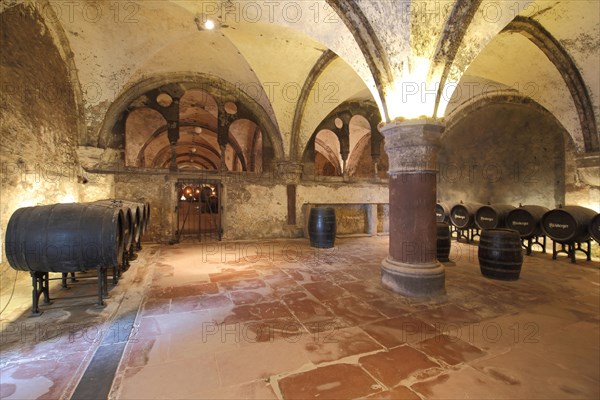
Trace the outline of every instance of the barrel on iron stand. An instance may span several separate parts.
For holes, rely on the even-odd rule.
[[[481,229],[485,229],[502,228],[506,227],[505,222],[509,212],[515,209],[514,206],[506,204],[490,204],[482,206],[477,210],[475,219],[477,226]]]
[[[592,221],[589,226],[589,230],[592,237],[596,242],[600,243],[600,214],[597,214],[592,220]]]
[[[315,207],[310,210],[308,228],[311,247],[322,248],[330,248],[334,247],[336,232],[336,217],[334,208],[328,207]]]
[[[448,223],[438,222],[437,225],[437,250],[436,252],[437,260],[441,262],[448,262],[451,246],[451,242],[450,229]]]
[[[526,239],[533,237],[542,235],[541,220],[544,214],[550,210],[546,207],[535,205],[522,205],[518,208],[516,208],[509,212],[506,218],[506,222],[507,228],[515,230],[519,232],[521,238]]]
[[[520,235],[516,230],[496,228],[498,229],[487,229],[482,231],[478,247],[478,258],[482,275],[489,278],[501,280],[517,280],[520,275],[523,259]]]
[[[596,215],[596,211],[580,206],[564,206],[548,211],[542,218],[542,227],[545,233],[554,241],[561,243],[565,243],[584,242],[590,240],[590,233],[589,226]]]

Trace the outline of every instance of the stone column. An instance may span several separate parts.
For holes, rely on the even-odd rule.
[[[377,210],[378,204],[366,204],[367,216],[367,234],[370,236],[377,236],[378,217]]]
[[[437,121],[429,119],[393,121],[381,127],[381,132],[385,138],[385,149],[389,159],[389,255],[382,263],[381,269],[383,286],[403,295],[416,297],[437,295],[445,293],[445,269],[436,259],[436,242],[437,236],[435,215],[437,158],[443,126]]]

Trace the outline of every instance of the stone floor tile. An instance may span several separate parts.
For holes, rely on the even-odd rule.
[[[285,303],[297,319],[304,324],[315,324],[326,321],[332,321],[336,316],[320,302],[311,295],[305,292],[298,292],[284,295],[282,298]]]
[[[440,307],[432,308],[415,313],[414,315],[426,322],[427,322],[434,326],[438,329],[442,331],[444,330],[444,326],[448,324],[463,325],[478,322],[482,319],[475,312],[466,310],[454,304],[448,304]]]
[[[208,295],[194,296],[176,299],[172,299],[170,313],[179,313],[195,311],[208,310],[215,308],[221,308],[232,304],[231,300],[225,295]]]
[[[308,358],[315,364],[319,364],[325,362],[335,361],[350,356],[384,349],[361,329],[356,327],[348,328],[336,329],[327,335],[311,335],[306,343],[305,348],[308,354]]]
[[[289,376],[279,380],[278,383],[284,400],[326,399],[347,399],[364,397],[381,391],[381,387],[362,369],[358,365],[342,364],[334,364]]]
[[[120,384],[118,395],[118,399],[158,399],[162,398],[195,399],[197,394],[212,389],[220,388],[220,382],[217,365],[213,354],[200,357],[181,359],[167,363],[136,368],[128,369]]]
[[[419,371],[434,368],[439,368],[438,364],[432,361],[423,353],[407,345],[404,345],[391,350],[377,353],[372,355],[364,356],[359,359],[359,364],[374,377],[389,388],[393,388],[412,375]]]
[[[456,337],[445,335],[439,335],[432,338],[427,339],[417,344],[416,347],[432,358],[445,362],[446,364],[453,365],[470,361],[485,355],[483,351]]]
[[[264,288],[266,285],[262,279],[242,279],[244,280],[228,281],[219,282],[219,286],[225,290],[231,291],[244,290],[250,290],[255,289]]]
[[[500,382],[469,366],[466,365],[457,370],[449,370],[432,379],[415,383],[410,386],[413,391],[419,394],[425,399],[487,399],[491,400],[502,399],[531,399],[523,394],[519,395],[512,386],[512,382]]]
[[[251,279],[259,277],[258,273],[254,270],[244,270],[240,271],[236,270],[230,270],[222,272],[209,274],[210,280],[212,282],[216,282],[218,283],[230,281]]]
[[[416,343],[431,337],[436,336],[439,332],[431,325],[417,318],[410,316],[402,316],[374,322],[361,327],[371,336],[386,347],[391,348],[407,343]]]
[[[353,296],[349,296],[347,297],[338,297],[323,301],[324,304],[334,313],[336,317],[340,318],[345,321],[350,325],[359,325],[385,318],[386,317],[368,303],[364,302]]]
[[[311,364],[304,350],[304,345],[300,342],[291,342],[284,340],[274,340],[276,341],[263,342],[245,346],[242,346],[238,349],[215,354],[218,366],[222,386],[229,386],[253,381],[261,379],[264,380],[273,375],[294,371],[303,366]]]
[[[318,281],[320,282],[315,282],[303,284],[303,287],[309,292],[316,298],[321,301],[332,300],[351,295],[347,291],[343,289],[339,286],[329,281]]]
[[[286,305],[280,301],[275,301],[271,302],[242,305],[236,306],[232,308],[230,313],[220,321],[216,321],[226,324],[232,324],[251,321],[270,320],[280,318],[293,318],[292,315]]]
[[[369,396],[368,399],[379,400],[421,400],[421,398],[414,392],[406,386],[399,385],[392,389]]]
[[[513,396],[518,396],[522,398],[537,399],[558,398],[562,399],[573,398],[595,399],[600,397],[600,387],[597,380],[590,380],[580,372],[588,366],[582,365],[574,371],[548,361],[524,349],[512,349],[508,352],[491,358],[477,360],[470,365],[502,384],[510,386],[513,392]]]
[[[250,383],[233,386],[223,387],[217,389],[205,391],[198,393],[196,399],[211,400],[236,400],[249,399],[272,400],[277,400],[277,396],[275,394],[271,385],[263,380],[259,380]]]

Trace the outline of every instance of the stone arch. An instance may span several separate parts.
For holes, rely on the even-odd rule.
[[[255,117],[255,121],[261,128],[272,147],[275,160],[280,160],[284,158],[283,144],[281,136],[277,126],[271,119],[263,107],[233,84],[217,77],[199,73],[180,72],[159,75],[142,79],[124,91],[111,105],[106,114],[96,140],[97,146],[103,148],[116,147],[118,143],[117,136],[122,134],[121,129],[124,122],[124,115],[128,110],[129,105],[136,99],[148,92],[169,85],[170,87],[177,86],[183,90],[199,88],[214,96],[223,100],[236,100],[240,102],[241,106],[246,108],[251,115]]]

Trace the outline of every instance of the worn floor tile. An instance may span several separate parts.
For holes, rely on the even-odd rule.
[[[433,359],[440,360],[450,365],[454,365],[476,359],[485,355],[483,351],[456,337],[445,335],[439,335],[432,338],[424,340],[415,346]]]
[[[440,367],[439,365],[431,360],[423,353],[407,345],[405,345],[391,350],[362,357],[359,360],[360,365],[371,374],[387,386],[391,388],[399,384],[413,374],[421,370]]]
[[[283,398],[287,400],[298,399],[349,399],[353,398],[364,397],[381,391],[381,387],[362,369],[358,365],[340,364],[333,364],[283,378],[278,382]]]

